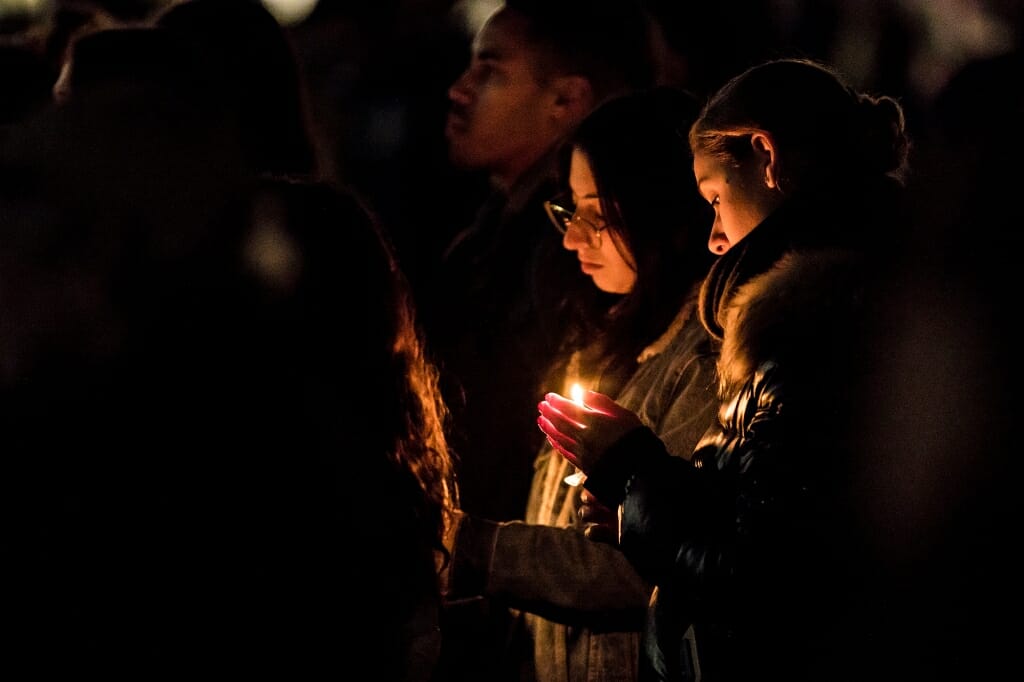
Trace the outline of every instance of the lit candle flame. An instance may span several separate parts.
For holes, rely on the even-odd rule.
[[[583,407],[583,387],[578,383],[574,383],[571,387],[570,391],[571,399],[579,405]]]

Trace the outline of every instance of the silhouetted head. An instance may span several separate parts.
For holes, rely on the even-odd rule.
[[[284,30],[269,11],[259,2],[252,0],[188,0],[172,6],[156,18],[156,24],[185,41],[204,65],[209,75],[218,85],[226,102],[238,118],[247,152],[255,170],[275,174],[308,174],[318,171],[315,148],[307,117],[307,94],[293,48]]]

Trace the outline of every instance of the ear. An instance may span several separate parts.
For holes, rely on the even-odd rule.
[[[574,126],[588,114],[595,104],[592,86],[586,77],[570,75],[568,76],[555,76],[551,82],[551,90],[554,95],[554,107],[553,114],[560,124],[570,127]]]
[[[754,152],[760,166],[763,170],[763,178],[766,186],[770,189],[778,189],[778,176],[776,150],[773,138],[767,132],[757,132],[752,135],[751,142]]]

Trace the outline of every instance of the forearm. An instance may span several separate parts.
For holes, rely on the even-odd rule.
[[[567,624],[616,629],[638,629],[650,596],[650,588],[638,575],[632,565],[615,546],[590,540],[576,529],[560,528],[516,522],[498,523],[468,517],[456,538],[448,598],[457,599],[480,595],[499,600],[509,606]]]
[[[712,525],[731,518],[732,497],[723,488],[723,478],[715,468],[698,469],[689,461],[668,452],[664,444],[649,428],[639,428],[630,432],[610,447],[597,465],[588,473],[587,489],[606,505],[622,504],[622,517],[620,549],[646,583],[657,584],[689,568],[702,574],[694,579],[702,581],[705,571],[717,571],[723,549],[707,544],[710,538],[717,540],[732,537],[731,527],[719,528],[712,533]]]

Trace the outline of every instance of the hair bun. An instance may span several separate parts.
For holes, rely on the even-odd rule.
[[[861,94],[858,97],[858,113],[861,133],[859,143],[860,154],[866,168],[875,172],[890,174],[901,180],[906,172],[909,153],[909,142],[906,132],[905,118],[902,106],[893,97]]]

